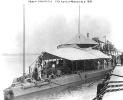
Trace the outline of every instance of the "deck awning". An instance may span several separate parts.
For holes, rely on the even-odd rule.
[[[60,59],[62,58],[58,56],[50,53],[48,52],[44,52],[43,55],[42,59],[44,60],[53,59]]]
[[[53,59],[57,59],[61,58],[71,60],[85,60],[94,59],[105,58],[109,58],[107,56],[99,51],[93,50],[88,50],[90,51],[84,50],[73,48],[59,48],[61,49],[57,49],[52,52],[45,52],[43,55],[43,60]]]
[[[99,58],[111,58],[111,57],[105,54],[98,50],[91,49],[91,50],[86,51],[94,55],[95,55]]]

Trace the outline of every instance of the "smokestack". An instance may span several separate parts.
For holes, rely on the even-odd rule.
[[[87,37],[89,38],[89,33],[87,33]]]

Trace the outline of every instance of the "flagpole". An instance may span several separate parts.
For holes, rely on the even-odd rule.
[[[25,4],[23,4],[23,76],[25,76]]]
[[[105,38],[105,47],[106,45],[106,35],[102,37]],[[105,52],[106,52],[106,51],[105,50]]]
[[[105,38],[105,45],[106,43],[106,35],[102,38]]]

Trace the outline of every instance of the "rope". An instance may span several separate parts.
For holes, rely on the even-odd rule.
[[[100,97],[101,97],[105,94],[105,90],[106,90],[108,86],[107,85],[102,88],[100,93],[93,99],[91,100],[95,100],[98,99]]]
[[[115,76],[122,77],[123,79],[123,76],[114,74],[111,74]]]
[[[123,83],[123,81],[109,81],[111,82],[107,82],[110,83]]]
[[[114,89],[106,90],[105,93],[111,92],[122,91],[123,89],[123,88],[118,88],[120,89]]]
[[[113,87],[119,87],[123,86],[123,84],[118,84],[120,85],[108,85],[108,87],[106,88]]]
[[[34,65],[33,64],[38,58],[35,60],[34,61],[30,66]]]
[[[100,93],[92,100],[95,100],[99,98],[103,98],[101,97],[107,92],[109,91],[105,90],[110,87],[116,87],[114,86],[118,87],[123,86],[123,85],[108,85],[109,83],[113,83],[115,81],[109,82],[106,81],[110,79],[115,67],[109,72],[111,73],[106,74],[109,76],[106,76],[106,80],[104,80],[105,84],[104,82],[105,86],[101,89]],[[117,80],[117,82],[118,82],[118,81]]]
[[[39,58],[39,57],[39,55],[37,59],[36,57],[36,60],[34,60],[32,64],[29,66],[32,66],[34,62]],[[44,56],[42,55],[46,52],[42,52],[42,54],[40,56]]]
[[[123,84],[115,85],[107,85],[110,83],[107,83],[105,87],[102,89],[101,90],[101,91],[93,100],[99,99],[98,98],[103,96],[105,93],[112,92],[119,91],[123,90],[123,88],[115,89],[106,90],[107,88],[114,87],[122,87],[123,85]]]

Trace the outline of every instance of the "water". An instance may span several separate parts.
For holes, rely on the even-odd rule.
[[[0,90],[1,88],[2,90],[9,86],[12,82],[13,78],[20,76],[23,74],[23,62],[22,64],[23,59],[22,55],[11,55],[7,56],[2,56],[2,58],[4,58],[1,64],[1,69],[2,67],[1,73],[2,71],[1,76],[2,82]],[[76,86],[73,88],[67,90],[63,92],[49,96],[43,99],[48,100],[92,100],[96,95],[96,91],[98,82],[96,83],[90,87],[87,87],[88,85],[89,84],[85,84],[80,86]],[[37,60],[38,55],[26,55],[26,71],[28,74],[28,68],[35,60],[36,58]],[[22,100],[40,100],[42,96],[34,94],[31,98],[27,97],[25,97],[27,98]],[[2,94],[4,93],[2,92],[1,92]],[[4,96],[2,95],[1,95],[2,97]]]
[[[23,56],[21,55],[9,55],[5,56],[1,56],[2,59],[0,59],[1,62],[0,65],[1,70],[0,75],[1,82],[0,83],[0,89],[2,90],[0,94],[1,94],[0,97],[3,98],[3,89],[4,89],[9,86],[10,86],[12,82],[15,77],[18,77],[23,75]],[[28,68],[32,63],[38,56],[39,55],[28,55],[27,54],[25,63],[26,69],[26,73],[28,73]]]

